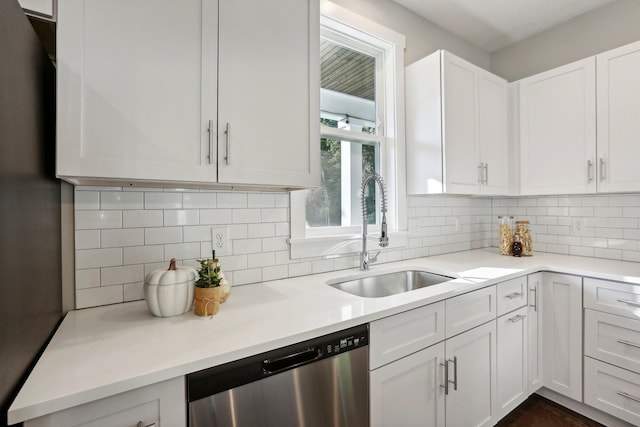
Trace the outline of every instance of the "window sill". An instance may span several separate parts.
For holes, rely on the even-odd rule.
[[[295,259],[315,257],[331,257],[343,255],[360,253],[362,249],[362,236],[358,234],[331,236],[299,238],[293,238],[289,239],[291,259]],[[399,249],[407,247],[408,243],[408,234],[405,230],[404,232],[395,232],[389,233],[389,246],[383,249],[377,245],[377,240],[380,234],[370,234],[367,245],[369,250],[375,252],[379,250],[386,251]]]

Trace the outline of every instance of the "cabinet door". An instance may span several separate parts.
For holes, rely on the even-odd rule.
[[[528,397],[528,329],[528,311],[526,306],[497,318],[497,403],[498,407],[497,412],[498,419],[503,417],[514,409]]]
[[[445,336],[449,338],[496,318],[497,307],[496,300],[496,286],[491,286],[481,289],[445,300]]]
[[[446,425],[459,427],[476,426],[492,426],[497,420],[495,415],[496,377],[496,321],[494,320],[445,341],[445,349],[446,359],[449,366],[449,381],[454,382],[449,384],[449,393],[446,398]]]
[[[477,90],[477,67],[444,51],[442,58],[442,86],[443,124],[445,193],[477,194],[480,176],[478,159],[479,155],[477,133],[478,129],[477,118],[478,99]]]
[[[502,195],[508,194],[509,186],[509,155],[508,132],[508,106],[507,81],[484,70],[478,69],[478,122],[480,174],[482,183],[480,189],[483,194]]]
[[[220,183],[264,184],[299,187],[320,185],[319,88],[319,0],[284,0],[276,2],[220,0],[218,118],[218,177]]]
[[[542,323],[543,319],[542,312],[543,301],[542,296],[542,273],[535,273],[527,277],[528,289],[528,323],[527,321],[528,330],[528,393],[532,394],[542,387],[543,377],[543,350]]]
[[[444,342],[427,348],[372,371],[370,375],[371,399],[371,427],[406,426],[425,426],[444,427],[445,417],[445,395],[443,385]]]
[[[141,0],[133,2],[126,0],[59,0],[58,5],[57,48],[57,175],[63,177],[104,178],[108,179],[216,182],[215,153],[208,159],[210,149],[208,128],[211,119],[215,130],[217,6],[213,0]]]
[[[598,178],[597,182],[598,192],[638,191],[640,187],[640,170],[637,166],[637,160],[640,156],[640,98],[640,82],[637,77],[640,73],[640,41],[632,44],[597,55],[597,87],[598,107],[597,126]]]
[[[543,297],[544,303],[543,310],[544,382],[544,386],[559,393],[578,401],[582,401],[582,277],[548,273],[544,273]]]
[[[133,427],[139,425],[159,427],[186,427],[186,402],[184,377],[180,377],[137,389],[61,411],[25,422],[25,427],[100,427],[129,426]]]
[[[520,94],[520,140],[521,194],[566,194],[595,192],[595,148],[596,144],[595,99],[595,59],[592,57],[539,74],[519,81]]]

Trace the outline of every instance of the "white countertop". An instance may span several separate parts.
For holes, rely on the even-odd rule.
[[[640,284],[640,263],[540,253],[526,258],[500,256],[496,248],[483,249],[371,266],[367,275],[412,267],[461,277],[455,280],[438,285],[384,298],[361,298],[327,286],[326,282],[336,278],[364,275],[354,269],[235,287],[229,298],[213,318],[196,316],[191,312],[173,318],[159,318],[151,315],[144,301],[73,311],[67,315],[8,411],[9,422],[16,423],[210,367],[381,318],[512,278],[543,270]]]

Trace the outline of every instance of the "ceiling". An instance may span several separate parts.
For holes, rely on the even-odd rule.
[[[555,26],[582,14],[615,1],[613,0],[392,0],[445,29],[459,36],[469,42],[489,52],[493,52],[504,47]]]
[[[374,100],[375,84],[375,58],[349,49],[338,45],[321,38],[320,49],[321,77],[321,88],[343,93],[370,100]]]

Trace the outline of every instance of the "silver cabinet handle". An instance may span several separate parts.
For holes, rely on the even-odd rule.
[[[519,298],[517,297],[522,298],[524,294],[523,292],[513,292],[515,293],[510,293],[512,294],[505,295],[505,299],[506,298],[510,299]]]
[[[214,145],[214,125],[213,120],[209,120],[209,125],[208,129],[209,135],[209,153],[208,157],[209,161],[209,165],[214,163],[213,155]]]
[[[640,307],[640,302],[635,301],[631,300],[627,300],[619,299],[617,301],[625,304],[637,307]]]
[[[447,361],[446,359],[444,363],[440,363],[441,366],[444,366],[444,385],[441,384],[440,387],[443,387],[445,392],[445,396],[449,394],[449,373],[448,360]]]
[[[621,396],[632,400],[638,402],[640,402],[640,397],[635,396],[625,392],[618,391],[617,394]]]
[[[604,158],[600,158],[599,161],[599,174],[600,180],[601,182],[605,180],[606,176],[605,169],[605,162]]]
[[[590,160],[588,160],[587,165],[587,171],[588,179],[588,183],[591,183],[593,180],[593,162]]]
[[[226,154],[224,158],[226,165],[230,165],[230,152],[231,136],[231,132],[230,123],[228,122],[227,121],[225,129],[226,141]]]
[[[537,311],[538,306],[537,301],[537,288],[533,288],[529,289],[530,292],[534,292],[533,304],[530,304],[531,307],[533,307],[534,311],[538,312]]]
[[[153,422],[150,424],[146,424],[142,421],[139,421],[136,425],[136,427],[152,427],[157,425],[155,424],[157,423]]]
[[[488,185],[488,163],[485,163],[484,166],[484,184],[487,185]]]
[[[447,359],[446,363],[453,362],[454,368],[454,377],[453,381],[448,380],[448,376],[447,379],[448,381],[453,383],[454,387],[454,390],[457,390],[457,356],[455,356],[454,355],[453,360],[449,359]]]
[[[527,317],[525,316],[527,315],[517,315],[513,317],[508,319],[510,322],[514,323],[519,321]]]
[[[617,340],[618,343],[636,348],[640,348],[640,344],[637,344],[629,341],[623,340]]]

